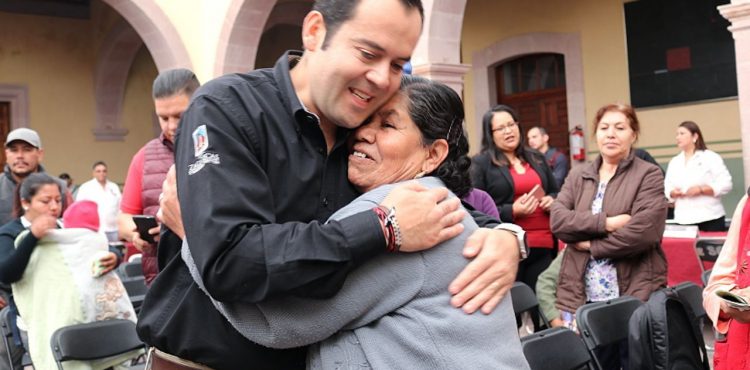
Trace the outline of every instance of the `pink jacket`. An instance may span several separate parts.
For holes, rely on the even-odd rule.
[[[720,299],[715,294],[715,290],[732,290],[735,286],[736,262],[740,228],[743,209],[747,200],[747,195],[745,195],[738,204],[733,215],[731,225],[728,232],[726,241],[714,266],[710,277],[706,287],[703,292],[703,304],[709,317],[717,331],[723,334],[727,333],[729,322],[728,320],[719,319],[720,307]]]

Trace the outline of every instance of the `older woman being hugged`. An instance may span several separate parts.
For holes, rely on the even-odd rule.
[[[530,247],[528,258],[520,263],[516,279],[525,283],[534,289],[539,274],[549,266],[553,257],[554,242],[549,223],[549,209],[558,191],[556,180],[545,159],[544,155],[525,146],[518,115],[510,106],[498,105],[485,114],[482,121],[483,136],[481,153],[473,158],[472,181],[474,186],[485,191],[491,195],[503,221],[516,223],[526,231],[527,243]]]
[[[600,155],[591,163],[575,167],[571,172],[551,208],[551,227],[554,234],[568,245],[563,258],[558,284],[556,305],[563,313],[563,321],[572,326],[576,309],[588,302],[605,301],[624,295],[630,295],[646,301],[651,293],[667,284],[667,262],[660,243],[666,219],[667,203],[663,193],[664,177],[657,166],[637,158],[632,150],[640,132],[638,119],[632,107],[621,104],[609,104],[599,109],[594,120],[595,136]],[[617,349],[607,348],[598,355],[605,368],[620,368],[620,353]]]
[[[721,202],[721,196],[731,191],[732,187],[732,178],[720,155],[707,149],[700,128],[695,122],[685,121],[678,126],[676,137],[677,145],[681,151],[678,155],[672,158],[667,169],[665,180],[665,193],[670,201],[674,202],[674,218],[677,223],[688,225],[697,225],[701,231],[725,231],[725,211]]]

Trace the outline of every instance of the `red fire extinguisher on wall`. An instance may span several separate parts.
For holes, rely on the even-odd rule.
[[[581,126],[577,126],[570,131],[570,149],[571,155],[573,159],[579,161],[583,161],[586,159],[584,141],[584,134],[583,130]]]

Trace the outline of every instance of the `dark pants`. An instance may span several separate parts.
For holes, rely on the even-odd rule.
[[[520,262],[517,274],[516,281],[520,281],[530,286],[536,292],[536,283],[539,275],[551,265],[553,249],[547,248],[531,247],[529,250],[529,254],[527,258]]]
[[[697,224],[700,231],[727,231],[724,215],[716,219],[707,221],[706,221]]]
[[[527,258],[520,262],[516,279],[516,281],[520,281],[530,286],[535,293],[536,290],[536,283],[540,274],[550,266],[552,259],[553,249],[547,248],[531,247]],[[534,330],[537,331],[541,329],[540,320],[537,312],[532,312],[531,315],[534,325]],[[521,321],[517,316],[517,322]]]

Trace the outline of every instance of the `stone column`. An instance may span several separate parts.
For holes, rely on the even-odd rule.
[[[463,80],[466,73],[471,69],[471,65],[463,64],[437,63],[427,63],[413,66],[413,74],[429,78],[433,80],[441,82],[451,87],[462,97],[463,97],[462,93],[464,85],[464,81]]]
[[[742,153],[745,185],[750,184],[750,0],[733,0],[731,4],[719,6],[718,9],[722,16],[731,22],[731,26],[728,28],[732,33],[735,42],[736,64],[741,131]]]

